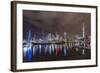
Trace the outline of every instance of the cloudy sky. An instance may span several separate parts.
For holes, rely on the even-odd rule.
[[[26,33],[30,30],[28,29],[32,30],[33,34],[41,34],[42,32],[45,33],[49,33],[49,32],[53,33],[57,32],[61,35],[64,33],[62,32],[66,32],[70,34],[81,35],[82,33],[82,27],[84,23],[85,27],[85,33],[88,35],[90,35],[91,30],[90,26],[91,28],[91,21],[90,17],[91,19],[91,14],[89,13],[83,13],[67,12],[61,12],[45,11],[39,11],[27,10],[23,10],[23,34],[24,36],[28,34]]]

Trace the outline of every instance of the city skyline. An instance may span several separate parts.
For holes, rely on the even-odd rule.
[[[90,32],[91,27],[90,20],[90,13],[83,13],[67,12],[61,12],[45,11],[37,11],[23,10],[23,38],[27,38],[24,36],[28,34],[26,33],[30,30],[28,29],[31,29],[33,34],[38,34],[38,35],[42,33],[54,33],[58,32],[62,37],[63,33],[63,32],[67,32],[69,34],[77,35],[81,35],[82,37],[82,27],[84,23],[85,29],[85,34],[89,36],[91,35]]]
[[[90,31],[91,33],[90,13],[83,13],[67,12],[63,12],[45,11],[37,11],[23,10],[23,43],[23,62],[29,62],[42,61],[46,61],[63,60],[69,60],[86,59],[90,59],[91,55],[90,56],[91,50],[91,44],[90,46],[91,40],[91,36]]]

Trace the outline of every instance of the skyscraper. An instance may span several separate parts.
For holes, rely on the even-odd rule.
[[[82,33],[82,37],[85,38],[85,26],[83,22]]]
[[[86,44],[85,43],[86,39],[85,41],[85,26],[83,22],[82,32],[83,42],[83,46],[84,48]],[[82,55],[86,54],[85,53],[85,49],[82,50]]]

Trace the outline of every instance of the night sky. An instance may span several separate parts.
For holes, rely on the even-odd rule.
[[[42,35],[41,34],[41,33],[45,33],[46,34],[51,32],[52,33],[58,32],[60,35],[63,35],[63,32],[66,32],[70,34],[78,35],[82,35],[82,27],[84,22],[85,26],[85,33],[88,35],[90,35],[91,29],[91,22],[90,24],[91,20],[91,14],[89,13],[83,13],[67,12],[62,12],[46,11],[39,11],[27,10],[23,10],[23,38],[26,38],[26,36],[29,30],[33,31],[32,32],[32,34]]]

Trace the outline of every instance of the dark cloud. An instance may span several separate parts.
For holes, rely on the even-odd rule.
[[[85,31],[87,35],[90,35],[91,23],[90,24],[91,20],[90,18],[91,14],[89,13],[83,13],[67,12],[61,12],[45,11],[35,11],[27,10],[23,10],[23,27],[24,35],[27,33],[30,28],[33,32],[34,33],[38,33],[40,34],[42,32],[46,33],[50,32],[55,33],[53,32],[58,32],[59,34],[63,34],[61,33],[65,32],[81,35],[82,33],[82,26],[84,22],[85,26]]]

